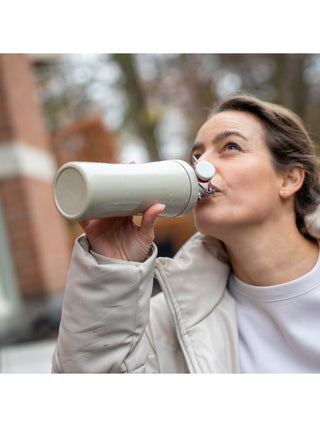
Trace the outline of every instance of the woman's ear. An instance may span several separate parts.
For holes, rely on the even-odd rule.
[[[280,197],[284,198],[288,198],[289,197],[298,191],[301,187],[304,181],[305,175],[305,171],[301,168],[296,167],[291,169],[284,172],[283,177],[282,184],[280,188]]]

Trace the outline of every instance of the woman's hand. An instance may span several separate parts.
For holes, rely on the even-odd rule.
[[[104,256],[112,258],[138,262],[143,262],[147,259],[151,245],[154,239],[154,229],[156,218],[163,210],[165,206],[161,204],[154,204],[144,212],[140,227],[135,223],[132,216],[126,217],[109,218],[88,220],[84,221],[79,221],[80,226],[82,227],[93,251]]]

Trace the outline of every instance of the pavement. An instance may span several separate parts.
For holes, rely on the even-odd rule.
[[[39,341],[17,344],[11,345],[0,348],[0,373],[16,373],[20,374],[27,373],[35,374],[40,373],[51,373],[51,361],[56,343],[56,339],[48,339]]]

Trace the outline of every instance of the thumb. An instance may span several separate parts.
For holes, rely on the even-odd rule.
[[[161,204],[157,204],[153,205],[144,212],[141,223],[140,232],[140,236],[143,241],[148,242],[152,242],[154,238],[154,228],[156,220],[159,214],[165,209],[165,205]]]

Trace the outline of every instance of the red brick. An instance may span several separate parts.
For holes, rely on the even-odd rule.
[[[24,297],[29,297],[59,292],[64,288],[71,252],[69,237],[65,221],[58,213],[54,205],[52,195],[52,183],[20,176],[0,181],[0,194],[1,202],[11,254],[20,291]],[[0,55],[0,142],[13,143],[17,141],[45,150],[52,155],[37,98],[31,69],[26,55]]]

